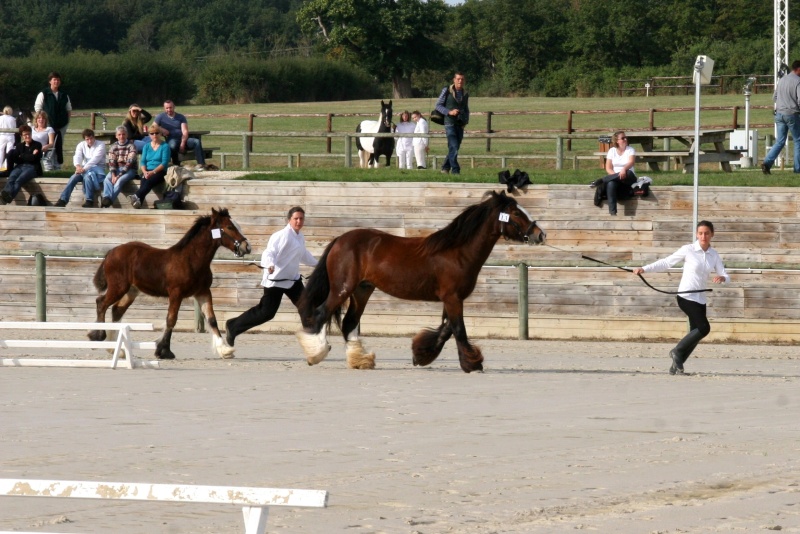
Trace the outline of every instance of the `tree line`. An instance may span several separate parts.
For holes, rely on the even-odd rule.
[[[431,96],[459,70],[465,73],[471,93],[484,96],[589,96],[614,94],[617,79],[690,74],[696,54],[706,54],[715,60],[715,74],[767,74],[772,70],[773,0],[617,0],[608,3],[595,0],[466,0],[462,5],[450,6],[440,0],[199,0],[189,3],[177,0],[3,0],[0,4],[0,65],[5,59],[85,53],[159,58],[182,62],[198,73],[210,62],[269,61],[279,57],[320,58],[351,64],[396,97]],[[797,24],[791,23],[789,37],[798,35]]]

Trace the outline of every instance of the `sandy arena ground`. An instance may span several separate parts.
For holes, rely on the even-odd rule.
[[[367,347],[377,352],[378,370],[358,371],[345,369],[343,343],[336,337],[330,358],[317,367],[307,366],[292,335],[245,334],[237,340],[237,359],[224,361],[211,354],[209,334],[176,333],[172,341],[178,359],[155,370],[0,368],[0,477],[326,489],[330,492],[328,509],[271,509],[267,532],[378,534],[591,532],[636,533],[800,532],[800,373],[796,347],[701,344],[686,366],[691,376],[668,376],[668,345],[494,340],[477,340],[486,358],[486,373],[465,374],[459,369],[453,340],[429,369],[411,366],[410,338],[364,338]],[[243,533],[242,513],[234,506],[3,497],[0,501],[0,530],[100,533]],[[26,333],[4,332],[4,338],[21,338]]]

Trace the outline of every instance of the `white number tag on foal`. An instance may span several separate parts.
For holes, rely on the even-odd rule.
[[[509,222],[510,218],[509,214],[507,213],[500,213],[499,216],[499,221],[504,222]]]
[[[211,232],[212,238],[217,239],[221,238],[221,230],[217,228],[215,228],[211,230]]]

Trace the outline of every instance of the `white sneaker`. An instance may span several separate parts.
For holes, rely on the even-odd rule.
[[[203,171],[205,170],[205,166],[201,164],[197,164],[193,169],[193,171],[197,172],[199,171]]]
[[[128,197],[131,204],[134,209],[139,209],[141,206],[141,202],[138,197],[134,194]]]

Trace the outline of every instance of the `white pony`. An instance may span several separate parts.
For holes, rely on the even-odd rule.
[[[388,137],[357,137],[356,140],[361,168],[373,167],[377,168],[379,165],[379,155],[386,155],[386,167],[390,166],[391,157],[394,150],[395,142],[394,138]],[[381,112],[378,121],[362,121],[356,129],[356,133],[389,133],[393,130],[391,129],[392,113],[392,100],[385,104],[383,100],[381,102]]]

